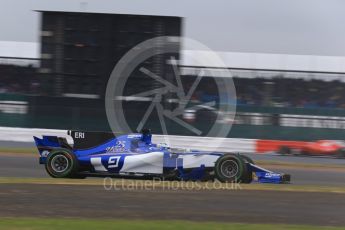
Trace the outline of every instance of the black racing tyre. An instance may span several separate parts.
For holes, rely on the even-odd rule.
[[[229,154],[225,154],[219,158],[218,159],[215,164],[215,176],[219,181],[224,182],[240,182],[246,167],[244,161],[241,157],[240,155]]]
[[[241,180],[242,183],[251,183],[253,180],[253,172],[247,167],[246,166],[243,174],[240,180]],[[242,159],[243,159],[244,163],[249,163],[254,164],[254,162],[250,157],[243,155],[241,155]]]
[[[291,149],[289,147],[285,146],[281,146],[278,151],[279,154],[284,155],[290,155],[291,153]]]
[[[51,177],[56,178],[76,178],[79,176],[77,175],[78,169],[78,163],[76,158],[75,155],[68,150],[66,149],[55,149],[48,155],[47,160],[45,166],[47,172]]]
[[[340,148],[337,152],[337,156],[341,158],[345,158],[345,149],[344,148]]]

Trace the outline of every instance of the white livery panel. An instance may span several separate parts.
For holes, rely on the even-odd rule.
[[[193,155],[190,154],[186,155],[181,155],[178,157],[183,159],[183,168],[197,168],[201,166],[201,165],[205,165],[205,167],[214,167],[215,165],[215,163],[219,157],[220,156],[215,155],[201,154],[200,155],[194,154]]]
[[[124,160],[124,164],[121,170],[120,169],[120,173],[141,173],[158,174],[162,174],[163,172],[163,157],[164,153],[162,152],[153,152],[149,153],[136,155],[126,156]]]

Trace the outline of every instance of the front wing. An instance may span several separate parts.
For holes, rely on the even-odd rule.
[[[284,183],[290,183],[291,179],[291,176],[288,174],[279,173],[273,172],[269,170],[263,168],[251,163],[248,163],[248,167],[251,172],[255,174],[256,177],[258,182],[263,183],[273,183],[277,184]]]

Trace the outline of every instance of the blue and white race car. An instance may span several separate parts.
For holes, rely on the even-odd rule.
[[[84,178],[89,176],[118,177],[139,177],[143,178],[158,177],[167,180],[183,180],[204,181],[217,179],[222,182],[232,182],[251,183],[254,179],[263,183],[286,183],[290,182],[290,175],[273,172],[258,166],[247,156],[238,154],[214,152],[205,152],[193,150],[174,149],[164,145],[155,144],[151,142],[151,131],[147,129],[140,133],[115,136],[113,133],[95,132],[68,131],[68,135],[72,137],[74,142],[73,146],[67,143],[66,138],[54,136],[43,136],[43,138],[34,137],[35,142],[40,155],[39,162],[45,165],[46,170],[49,175],[55,178]]]

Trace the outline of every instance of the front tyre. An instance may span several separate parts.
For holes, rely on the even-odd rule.
[[[218,159],[215,164],[215,176],[219,181],[224,182],[239,182],[243,176],[244,171],[245,167],[245,164],[242,158],[238,155],[227,154],[225,155],[224,155],[219,158]]]
[[[69,151],[70,150],[64,149],[57,149],[55,150],[54,150],[48,155],[47,160],[45,166],[47,172],[51,177],[56,178],[72,178],[76,177],[78,168],[77,164],[77,160],[74,154]]]
[[[343,148],[341,148],[337,151],[336,155],[341,158],[345,158],[345,149]]]

